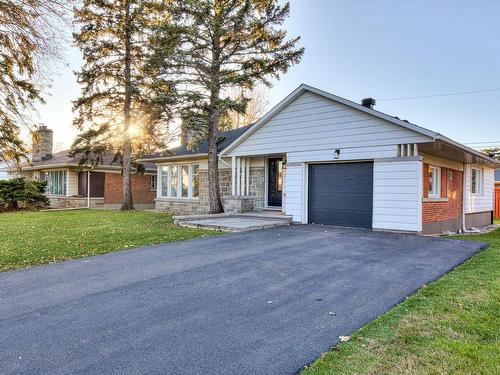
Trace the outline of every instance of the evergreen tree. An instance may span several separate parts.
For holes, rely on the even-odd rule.
[[[491,148],[486,148],[482,150],[482,152],[496,159],[500,160],[500,147],[489,147]]]
[[[223,211],[219,186],[217,145],[221,116],[231,111],[244,113],[249,98],[244,96],[231,97],[230,90],[240,88],[251,91],[258,82],[270,86],[270,80],[287,71],[290,66],[299,62],[305,49],[298,47],[299,37],[287,39],[287,33],[282,27],[284,21],[289,16],[290,4],[279,5],[277,0],[170,0],[170,11],[173,18],[164,23],[155,36],[156,53],[152,64],[158,66],[160,71],[167,76],[176,76],[177,89],[187,105],[182,118],[198,133],[200,125],[204,127],[202,132],[208,139],[208,168],[210,213],[218,213]],[[173,38],[176,40],[177,49],[173,58],[169,56]]]
[[[165,79],[155,79],[147,69],[146,65],[150,58],[150,45],[149,40],[151,27],[166,14],[164,1],[158,0],[84,0],[82,5],[75,10],[75,21],[79,28],[74,35],[75,44],[80,48],[83,54],[84,64],[81,71],[77,73],[78,82],[82,85],[82,94],[74,104],[77,115],[74,124],[81,132],[73,144],[70,155],[81,156],[81,163],[95,165],[100,163],[105,153],[112,152],[116,160],[121,163],[123,179],[123,195],[122,210],[134,209],[131,187],[131,171],[134,157],[139,152],[162,146],[167,134],[163,125],[168,124],[169,106],[174,96],[170,83]]]
[[[20,137],[21,129],[32,130],[33,126],[32,116],[35,104],[43,102],[43,89],[48,82],[49,65],[61,56],[61,41],[64,35],[65,19],[67,8],[71,1],[63,0],[34,0],[26,1],[4,0],[0,2],[0,152],[1,158],[19,163],[21,157],[25,157],[26,149]]]

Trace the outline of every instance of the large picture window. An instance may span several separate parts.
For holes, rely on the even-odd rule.
[[[170,177],[170,191],[169,196],[172,197],[177,197],[178,195],[178,170],[178,166],[171,166],[170,169],[169,173]]]
[[[199,195],[199,166],[197,165],[192,165],[192,197],[198,197]]]
[[[432,166],[429,166],[428,173],[429,178],[428,183],[428,197],[431,198],[440,198],[441,192],[441,168]]]
[[[161,176],[160,196],[170,198],[197,198],[199,195],[199,165],[173,165],[171,166],[163,166],[160,168]]]
[[[67,171],[51,171],[49,172],[44,172],[40,175],[43,181],[47,181],[47,185],[46,192],[47,194],[56,195],[66,195],[66,181]]]
[[[481,185],[482,181],[481,170],[477,168],[472,168],[471,171],[471,193],[474,194],[480,194],[482,190],[482,186]]]

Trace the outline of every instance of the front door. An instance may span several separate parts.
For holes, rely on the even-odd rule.
[[[268,161],[268,200],[267,204],[271,207],[281,207],[282,205],[283,174],[282,166],[282,158],[269,158]]]

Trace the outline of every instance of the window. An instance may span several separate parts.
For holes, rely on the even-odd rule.
[[[199,195],[199,166],[197,165],[192,165],[192,197],[198,197]]]
[[[170,192],[169,196],[172,197],[177,197],[178,189],[178,166],[174,166],[170,167]]]
[[[189,195],[189,166],[185,165],[181,167],[182,172],[181,187],[181,196],[184,197],[188,197]]]
[[[161,192],[160,197],[177,198],[197,198],[199,195],[199,165],[175,165],[173,166],[162,166],[160,170],[161,172],[160,190]]]
[[[151,175],[150,184],[150,190],[152,191],[156,191],[157,189],[157,176],[155,175]]]
[[[161,196],[165,196],[164,197],[168,196],[169,178],[168,167],[161,167]]]
[[[429,180],[428,181],[428,197],[431,198],[440,198],[441,192],[441,168],[432,166],[429,166],[428,171]]]
[[[474,194],[481,194],[482,188],[481,174],[481,170],[477,168],[472,168],[471,171],[471,193]]]
[[[67,174],[66,171],[52,171],[50,172],[45,172],[41,174],[42,181],[47,181],[47,185],[46,192],[47,194],[56,195],[66,195],[66,178]]]

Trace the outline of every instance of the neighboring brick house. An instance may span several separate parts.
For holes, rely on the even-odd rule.
[[[29,179],[44,180],[48,182],[46,194],[50,201],[52,208],[85,208],[83,207],[114,209],[120,208],[122,197],[122,182],[121,167],[118,162],[113,162],[113,155],[105,155],[101,164],[94,168],[90,169],[84,166],[79,166],[78,159],[67,157],[67,150],[52,154],[53,132],[45,126],[40,126],[38,130],[38,136],[34,138],[32,160],[31,165],[23,165],[20,173],[15,169],[10,172],[11,176],[19,174]],[[144,163],[145,173],[132,175],[132,195],[135,208],[148,209],[154,208],[154,201],[156,194],[156,167],[150,163]]]
[[[493,214],[494,169],[500,167],[500,162],[440,134],[373,109],[376,100],[367,97],[359,104],[307,85],[301,85],[253,125],[221,134],[219,145],[219,169],[223,204],[226,212],[239,212],[268,209],[278,210],[293,217],[295,223],[311,223],[417,233],[438,233],[483,226],[491,223]],[[158,176],[157,209],[175,213],[208,213],[207,162],[207,144],[204,140],[190,151],[185,145],[146,157],[144,161],[156,163]]]

